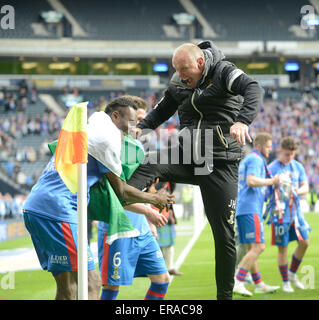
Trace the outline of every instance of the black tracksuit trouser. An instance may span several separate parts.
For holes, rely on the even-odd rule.
[[[214,162],[213,172],[207,175],[194,175],[194,166],[191,164],[152,164],[145,162],[138,168],[127,183],[141,190],[152,183],[156,177],[160,177],[160,181],[169,181],[177,183],[181,183],[197,185],[200,187],[206,215],[210,224],[213,234],[215,245],[215,273],[217,289],[217,300],[231,300],[234,283],[234,277],[236,258],[236,253],[234,233],[235,209],[237,194],[238,168],[239,162],[228,162],[219,160]]]

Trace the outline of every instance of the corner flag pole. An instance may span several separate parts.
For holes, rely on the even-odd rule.
[[[87,168],[88,156],[87,133],[87,101],[74,105],[68,113],[61,128],[55,152],[55,167],[66,186],[73,194],[77,193],[78,239],[78,256],[77,260],[78,274],[78,299],[84,300],[88,300],[88,255],[87,224]]]
[[[78,300],[88,300],[88,249],[87,226],[87,163],[78,163],[78,174],[79,180],[77,198],[77,204],[78,226]]]

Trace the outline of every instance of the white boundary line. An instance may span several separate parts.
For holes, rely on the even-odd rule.
[[[196,242],[201,234],[207,223],[207,219],[206,218],[204,222],[201,226],[193,235],[182,252],[179,256],[175,264],[175,267],[177,271],[183,263]],[[174,276],[171,276],[171,280],[170,283],[172,283]]]

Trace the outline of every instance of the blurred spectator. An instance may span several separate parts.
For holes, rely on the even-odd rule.
[[[6,112],[9,116],[0,117],[0,166],[7,175],[16,180],[21,169],[18,163],[27,161],[35,163],[50,156],[47,143],[57,138],[64,119],[58,116],[50,110],[35,116],[25,115],[29,103],[37,102],[37,89],[31,81],[21,81],[20,88],[16,93],[4,87],[0,88],[0,114]],[[296,99],[287,97],[283,100],[281,96],[282,89],[271,86],[266,88],[265,101],[261,108],[261,112],[250,127],[250,133],[253,138],[258,131],[268,131],[273,137],[274,151],[270,158],[271,161],[276,155],[276,150],[279,145],[280,137],[288,135],[295,135],[300,144],[297,160],[304,163],[310,181],[313,185],[315,192],[319,194],[319,163],[315,157],[319,152],[319,100],[306,84],[299,93],[296,88],[294,96],[298,93],[301,98]],[[144,137],[145,149],[152,150],[172,144],[177,137],[178,115],[177,114],[155,131],[158,134],[151,134]],[[70,95],[79,102],[90,100],[89,115],[99,110],[112,99],[129,93],[120,91],[112,91],[97,95],[94,102],[94,94],[88,99],[83,100],[85,95],[76,88],[65,86],[62,96]],[[146,100],[146,113],[153,109],[164,93],[160,91],[144,90],[137,95]],[[17,145],[17,141],[29,135],[41,135],[45,140],[38,147],[31,149]],[[39,174],[31,175],[24,171],[25,178],[19,174],[19,180],[24,182],[25,186],[32,186]],[[141,117],[145,117],[144,111],[139,111]]]
[[[275,86],[270,86],[266,88],[265,93],[265,99],[278,100],[278,94],[277,90]]]
[[[5,217],[6,212],[6,208],[5,204],[4,197],[0,191],[0,220],[3,220]]]
[[[38,99],[37,91],[34,85],[31,89],[30,99],[31,103],[36,103]]]
[[[4,196],[5,212],[5,218],[12,218],[12,196],[8,193],[7,192]]]
[[[309,183],[312,183],[317,193],[319,189],[319,163],[316,156],[319,151],[319,101],[308,88],[303,95],[301,100],[287,98],[281,102],[280,98],[276,101],[267,98],[261,108],[260,112],[250,128],[250,132],[253,138],[258,131],[265,131],[270,133],[273,138],[273,148],[275,152],[274,157],[279,146],[280,140],[283,136],[295,136],[299,144],[299,149],[296,159],[304,163],[309,181]]]
[[[6,219],[21,219],[23,216],[22,208],[26,199],[26,196],[22,194],[17,194],[13,196],[8,193],[7,192],[4,196],[0,191],[0,221]]]
[[[187,220],[189,220],[193,215],[193,187],[190,185],[186,185],[182,188],[181,197],[181,198],[183,206],[183,218]]]
[[[1,107],[0,109],[1,111],[3,106],[4,108],[5,100],[5,96],[4,89],[3,87],[0,91],[0,107]]]
[[[168,219],[168,223],[162,227],[157,228],[157,233],[158,237],[157,240],[162,251],[167,269],[170,275],[180,276],[184,274],[175,269],[174,256],[175,258],[175,251],[174,246],[176,242],[176,231],[175,226],[177,222],[174,212],[173,205],[169,205],[169,209],[164,209],[161,213]],[[156,185],[156,190],[164,189],[170,194],[172,194],[175,188],[176,184],[168,182],[161,182]]]

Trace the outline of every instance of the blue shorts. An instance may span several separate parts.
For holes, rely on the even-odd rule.
[[[272,245],[283,246],[288,246],[289,242],[297,240],[297,241],[309,239],[308,231],[308,227],[305,225],[301,225],[303,226],[296,227],[294,222],[290,224],[291,223],[285,223],[273,222],[271,223],[272,233]]]
[[[236,216],[236,217],[238,236],[238,240],[239,244],[256,243],[264,243],[264,226],[262,218],[257,214],[244,214],[246,215],[242,215]]]
[[[40,217],[27,211],[24,214],[24,219],[25,225],[31,236],[41,267],[45,270],[51,271],[54,277],[65,271],[71,272],[72,271],[77,271],[77,224],[51,220]],[[95,267],[93,255],[89,247],[88,249],[88,270],[93,270]]]
[[[119,239],[115,240],[111,245],[105,243],[107,233],[102,230],[98,230],[98,246],[99,266],[101,274],[102,285],[112,285],[116,286],[123,285],[131,285],[134,277],[156,274],[162,274],[167,272],[167,270],[162,253],[158,244],[152,233],[148,232],[147,234],[138,237]]]

